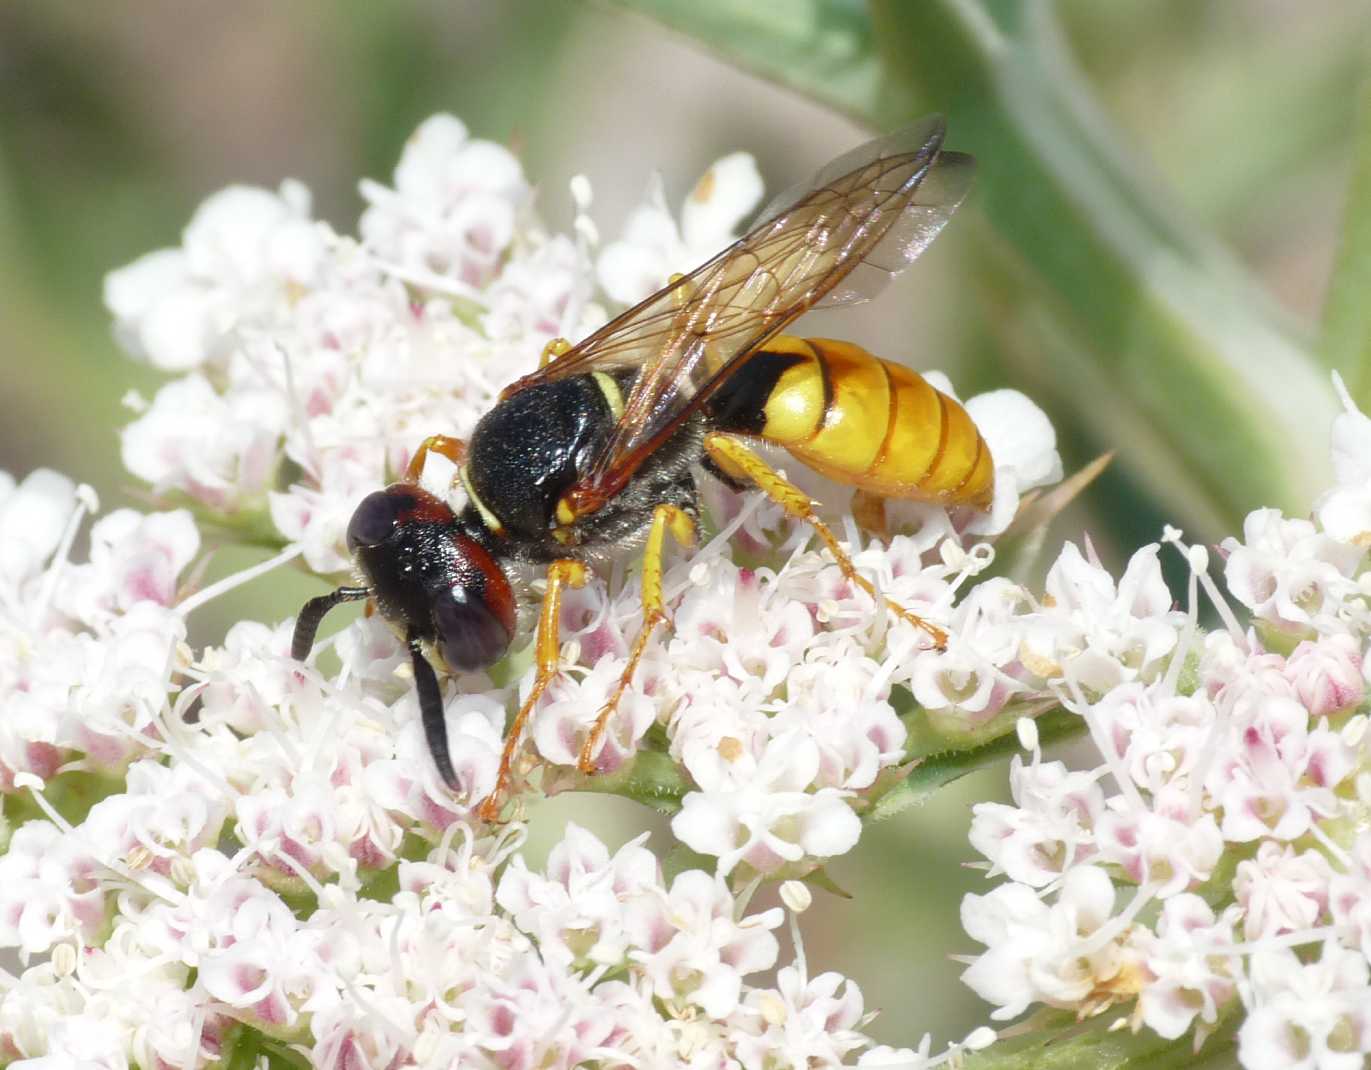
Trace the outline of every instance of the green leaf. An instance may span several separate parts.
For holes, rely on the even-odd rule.
[[[818,888],[845,900],[854,900],[854,895],[836,882],[826,868],[821,866],[808,874],[803,878],[803,882],[811,887]]]
[[[683,844],[678,843],[670,847],[661,864],[665,881],[668,885],[673,882],[678,875],[688,870],[698,869],[711,874],[717,870],[718,858],[701,854],[690,849]]]
[[[1371,408],[1371,80],[1369,76],[1361,92],[1353,167],[1347,193],[1340,247],[1325,309],[1322,355],[1327,366],[1340,371],[1350,393],[1363,409]]]
[[[868,815],[870,819],[881,820],[924,802],[942,787],[984,766],[1005,760],[1019,748],[1011,719],[1007,727],[1001,723],[994,738],[969,737],[969,745],[955,750],[950,748],[923,758],[911,772],[877,800]],[[1085,732],[1085,722],[1078,716],[1059,710],[1036,717],[1040,742],[1047,744]],[[921,710],[909,717],[913,753],[917,755],[933,732],[927,728],[927,713]]]
[[[43,788],[44,799],[71,825],[80,825],[95,804],[111,795],[121,793],[126,789],[124,778],[120,776],[71,770],[48,779]],[[4,795],[2,816],[12,827],[17,827],[31,820],[47,820],[47,812],[36,803],[31,793],[27,790]]]
[[[1309,422],[1332,418],[1332,390],[1308,351],[1244,271],[1194,223],[1186,221],[1118,142],[1062,47],[1048,4],[936,0],[915,4],[875,0],[877,35],[890,80],[878,114],[889,120],[916,106],[947,109],[956,146],[974,151],[980,159],[980,201],[999,241],[1013,249],[1024,282],[1006,310],[1025,326],[1050,316],[1036,353],[1045,383],[1061,391],[1100,441],[1120,445],[1121,464],[1140,465],[1155,450],[1162,458],[1148,467],[1158,497],[1214,502],[1232,524],[1259,502],[1303,512],[1327,467],[1323,437],[1306,433]]]
[[[1195,1053],[1193,1031],[1169,1041],[1146,1029],[1136,1033],[1113,1025],[1123,1016],[1121,1011],[1108,1012],[1078,1025],[1070,1015],[1050,1012],[1035,1020],[1035,1028],[1023,1035],[999,1041],[984,1051],[966,1055],[961,1065],[967,1070],[1074,1070],[1083,1066],[1098,1070],[1123,1070],[1127,1068],[1209,1070],[1234,1066],[1234,1058],[1238,1000],[1234,999],[1226,1007],[1216,1032]]]
[[[310,1060],[293,1048],[282,1042],[269,1037],[263,1036],[260,1043],[261,1053],[266,1057],[268,1070],[310,1070]]]
[[[222,1042],[222,1063],[225,1070],[251,1070],[259,1065],[259,1060],[265,1058],[269,1070],[308,1070],[309,1062],[301,1053],[288,1046],[284,1041],[271,1037],[254,1027],[243,1023],[235,1023],[228,1028]]]
[[[667,754],[652,750],[639,750],[634,757],[612,773],[588,776],[576,773],[567,786],[571,790],[624,796],[665,814],[673,814],[680,809],[682,799],[692,786],[674,760]]]
[[[247,1026],[239,1024],[229,1027],[221,1043],[222,1059],[225,1070],[250,1070],[255,1064],[259,1049],[258,1040],[261,1034]]]
[[[872,25],[861,0],[690,0],[629,0],[625,4],[713,48],[768,79],[814,97],[859,119],[869,119],[883,79],[875,50]]]

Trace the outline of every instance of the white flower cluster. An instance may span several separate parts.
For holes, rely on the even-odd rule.
[[[721,872],[687,870],[668,883],[641,837],[612,855],[596,837],[570,824],[541,873],[519,857],[523,826],[491,827],[474,819],[471,805],[493,786],[504,706],[482,693],[457,700],[449,711],[464,760],[457,763],[466,791],[454,798],[431,770],[409,699],[380,698],[365,625],[349,640],[372,670],[332,682],[288,659],[289,628],[242,623],[217,647],[192,656],[174,597],[197,538],[188,513],[113,513],[94,524],[90,563],[69,564],[66,555],[90,494],[51,472],[37,472],[0,498],[4,657],[3,791],[41,815],[7,830],[0,866],[0,942],[27,966],[0,993],[0,1050],[14,1067],[206,1066],[244,1045],[293,1047],[318,1067],[399,1065],[768,1067],[776,1065],[887,1065],[910,1054],[872,1048],[861,1027],[870,1019],[857,984],[830,972],[809,978],[802,957],[765,984],[758,976],[778,965],[780,908],[748,915]],[[74,825],[58,811],[83,809]]]
[[[962,913],[967,933],[988,947],[963,974],[967,983],[1009,1019],[1036,1002],[1090,1016],[1120,1004],[1132,1008],[1123,1024],[1171,1038],[1236,1028],[1239,1059],[1248,1069],[1361,1067],[1371,1051],[1371,836],[1364,819],[1371,802],[1371,734],[1364,709],[1371,628],[1371,578],[1364,556],[1371,539],[1371,422],[1349,402],[1334,426],[1335,489],[1320,499],[1311,522],[1262,508],[1246,518],[1243,539],[1226,539],[1221,548],[1226,587],[1251,615],[1244,630],[1207,572],[1208,554],[1167,533],[1193,569],[1189,614],[1176,612],[1156,568],[1156,546],[1137,553],[1118,586],[1069,546],[1051,573],[1044,609],[1024,636],[1036,670],[1084,722],[1100,763],[1090,770],[1042,760],[1031,721],[1022,726],[1031,761],[1014,760],[1010,776],[1014,805],[977,805],[971,842],[1009,882],[965,900]],[[1203,636],[1195,627],[1197,586],[1203,584],[1229,627]]]
[[[54,472],[40,469],[16,486],[10,476],[0,472],[0,689],[5,715],[0,721],[0,792],[14,792],[25,775],[41,782],[54,776],[75,753],[78,768],[94,774],[116,775],[156,746],[170,675],[189,660],[183,620],[174,608],[180,574],[200,550],[200,534],[185,511],[144,515],[121,509],[102,518],[90,530],[90,563],[74,566],[65,559],[84,517],[96,507],[95,493]]]
[[[530,368],[550,336],[578,337],[600,322],[588,252],[595,235],[584,180],[573,184],[582,211],[576,240],[544,234],[528,210],[530,191],[513,157],[493,144],[469,140],[459,121],[439,115],[423,124],[408,144],[391,189],[366,181],[360,245],[305,217],[304,191],[229,190],[210,198],[187,229],[182,249],[157,252],[110,276],[108,301],[134,353],[167,368],[195,370],[166,386],[124,435],[125,458],[133,473],[248,526],[265,501],[276,530],[317,572],[338,572],[348,565],[342,534],[356,501],[398,472],[426,433],[467,433],[501,387]],[[611,770],[632,756],[652,724],[661,723],[693,787],[675,830],[692,849],[720,857],[725,874],[741,863],[764,873],[849,851],[860,833],[853,803],[903,760],[904,729],[888,699],[896,685],[936,692],[944,679],[970,674],[986,692],[973,707],[988,715],[1016,690],[970,647],[930,660],[909,625],[894,626],[822,555],[782,541],[780,514],[714,489],[718,514],[772,567],[741,569],[722,556],[725,538],[668,573],[677,627],[650,653],[612,723],[600,763]],[[751,158],[736,154],[718,162],[688,196],[678,228],[656,185],[621,239],[600,256],[599,280],[609,295],[631,300],[724,245],[762,192]],[[562,624],[569,668],[540,706],[529,734],[540,758],[571,767],[592,720],[619,680],[642,615],[636,583],[571,594]],[[1027,398],[1002,390],[967,402],[997,458],[997,496],[990,514],[959,521],[968,538],[1005,528],[1025,491],[1061,477],[1052,428]],[[938,546],[960,547],[958,531],[941,508],[921,507],[911,518],[919,533],[858,559],[890,596],[938,620],[950,614],[958,586],[986,562],[982,555],[936,556]],[[372,680],[384,702],[396,699],[397,648],[381,628],[362,624],[340,643],[349,676]],[[488,732],[471,733],[455,724],[453,757],[480,789],[494,782]],[[486,692],[485,721],[497,730],[516,696],[463,680],[457,710]],[[830,487],[819,497],[841,503],[852,492]],[[992,629],[987,608],[973,611],[987,636]]]
[[[678,838],[718,864],[667,880],[640,840],[615,853],[572,826],[541,873],[520,858],[522,824],[491,828],[474,811],[495,786],[504,724],[533,679],[528,672],[500,688],[481,675],[446,681],[448,730],[459,791],[443,786],[426,751],[402,649],[378,619],[364,617],[329,642],[342,669],[328,675],[289,658],[290,623],[241,622],[216,646],[188,648],[184,619],[221,590],[295,558],[326,575],[348,569],[343,530],[359,498],[393,479],[428,433],[464,434],[553,336],[580,337],[604,320],[595,291],[626,300],[718,249],[761,193],[750,158],[726,157],[693,191],[679,227],[655,196],[594,267],[587,183],[575,181],[576,237],[547,234],[531,211],[531,190],[515,157],[438,115],[412,136],[390,187],[368,182],[357,241],[311,218],[304,188],[223,190],[199,208],[179,247],[154,253],[108,276],[105,297],[132,355],[175,374],[123,433],[124,463],[175,510],[145,515],[122,509],[93,524],[86,564],[69,553],[94,495],[51,472],[0,482],[0,786],[13,822],[0,863],[0,948],[16,949],[27,967],[0,992],[0,1053],[16,1065],[199,1066],[228,1054],[291,1045],[320,1067],[383,1065],[742,1067],[936,1064],[994,1038],[982,1029],[943,1055],[870,1047],[860,989],[835,973],[808,976],[802,951],[769,982],[783,912],[745,913],[752,875],[797,876],[856,845],[861,815],[910,768],[897,690],[954,720],[990,721],[1039,686],[1014,640],[1029,597],[1006,580],[967,585],[991,560],[982,539],[1006,528],[1023,493],[1061,476],[1051,428],[1027,399],[1006,390],[967,402],[998,460],[995,509],[975,519],[919,506],[891,518],[905,534],[855,555],[882,592],[954,631],[947,653],[928,650],[923,634],[880,611],[770,505],[708,485],[717,537],[666,573],[675,626],[652,645],[608,733],[606,773],[653,747],[676,772]],[[574,786],[578,743],[622,671],[642,614],[636,581],[618,573],[566,597],[562,625],[564,671],[540,704],[528,737],[548,791]],[[198,591],[199,519],[284,548],[261,568]],[[818,497],[842,508],[846,493],[830,486]]]

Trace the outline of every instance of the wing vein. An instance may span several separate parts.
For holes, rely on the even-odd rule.
[[[575,513],[591,512],[619,491],[656,447],[672,435],[759,346],[802,313],[821,304],[844,304],[868,299],[884,282],[919,256],[965,198],[975,164],[968,155],[942,150],[944,124],[936,116],[895,134],[873,141],[832,162],[810,184],[783,196],[745,236],[688,275],[634,306],[539,372],[516,383],[510,392],[541,382],[598,371],[636,370],[637,375],[615,428],[569,495]]]

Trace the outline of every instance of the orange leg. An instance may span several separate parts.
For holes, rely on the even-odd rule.
[[[850,557],[838,542],[836,536],[814,513],[812,502],[802,490],[786,480],[745,444],[735,437],[719,432],[711,432],[704,437],[704,448],[713,461],[731,477],[753,483],[784,509],[790,517],[809,523],[833,556],[846,578],[876,599],[885,601],[888,607],[904,620],[927,633],[939,649],[946,648],[947,636],[944,630],[918,616],[891,600],[882,598],[871,583],[857,571]]]
[[[589,574],[585,564],[571,560],[558,560],[549,565],[547,575],[547,589],[543,599],[536,638],[536,674],[534,684],[507,734],[495,789],[478,807],[478,816],[487,821],[495,820],[499,815],[502,798],[510,784],[513,763],[529,716],[544,692],[559,670],[560,656],[559,625],[562,590],[567,586],[578,588],[585,584]]]
[[[412,483],[419,483],[429,453],[437,453],[449,459],[459,468],[466,462],[466,445],[462,440],[444,435],[431,435],[424,439],[406,467],[405,482]]]
[[[595,773],[595,759],[609,721],[631,681],[654,629],[667,619],[662,591],[662,579],[665,538],[668,530],[680,546],[692,546],[695,540],[695,522],[687,513],[674,505],[659,504],[655,509],[644,552],[642,579],[643,624],[633,643],[627,664],[613,693],[600,711],[579,755],[578,767],[585,774]]]
[[[852,502],[852,513],[859,526],[885,540],[889,537],[885,498],[872,492],[859,489],[854,496]]]

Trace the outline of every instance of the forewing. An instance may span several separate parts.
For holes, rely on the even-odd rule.
[[[870,252],[812,307],[825,308],[855,304],[871,299],[925,251],[968,194],[975,172],[975,159],[968,154],[943,150],[930,167],[912,199],[905,205],[898,218]]]
[[[974,163],[968,155],[941,151],[943,120],[935,118],[863,146],[831,163],[807,186],[784,196],[780,207],[736,243],[686,277],[635,306],[514,389],[588,372],[641,369],[616,429],[573,493],[587,513],[618,491],[645,458],[765,339],[812,306],[865,300],[924,250],[965,197]]]

